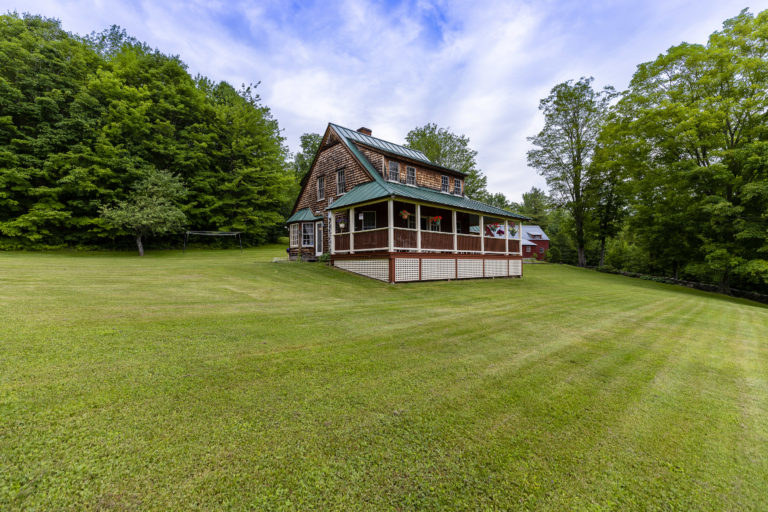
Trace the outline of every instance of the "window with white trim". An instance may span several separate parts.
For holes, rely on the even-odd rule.
[[[421,219],[421,231],[427,231],[440,232],[440,221],[436,217],[432,217],[422,216]]]
[[[441,180],[441,191],[447,193],[449,192],[449,180],[448,176],[444,175],[442,175]]]
[[[362,214],[362,230],[376,229],[376,211],[363,211]]]
[[[299,223],[294,223],[290,225],[290,247],[299,247]]]
[[[337,195],[343,195],[346,191],[345,169],[338,169],[336,175]]]
[[[399,163],[394,161],[389,161],[389,175],[388,179],[391,181],[399,181]]]
[[[406,184],[411,185],[415,185],[416,181],[415,178],[415,168],[407,165],[406,170]]]
[[[409,215],[406,220],[406,225],[407,229],[416,229],[416,219],[415,215]]]
[[[314,223],[302,223],[302,247],[314,247]]]
[[[324,176],[319,176],[317,179],[317,200],[323,200],[325,197],[325,189]]]
[[[461,195],[462,187],[462,180],[458,179],[459,178],[454,178],[454,192],[452,192],[456,195]]]

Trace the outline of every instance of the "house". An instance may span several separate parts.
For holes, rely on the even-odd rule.
[[[422,152],[375,138],[367,127],[353,130],[330,123],[327,127],[310,169],[303,181],[300,193],[288,220],[291,259],[313,260],[324,254],[329,254],[332,265],[338,268],[388,282],[418,281],[423,280],[522,276],[521,223],[527,217],[470,199],[464,195],[464,173],[434,164]]]
[[[522,231],[523,258],[534,258],[538,260],[544,260],[549,249],[550,240],[539,225],[522,225],[521,229]]]

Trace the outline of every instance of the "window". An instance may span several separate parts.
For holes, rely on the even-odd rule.
[[[433,217],[421,216],[421,231],[427,231],[440,232],[440,221],[437,217]]]
[[[460,179],[456,178],[454,178],[454,192],[452,192],[456,195],[461,195],[461,193],[462,183]]]
[[[325,189],[324,178],[325,177],[321,176],[317,178],[317,201],[321,200],[325,198]]]
[[[314,223],[302,223],[302,247],[314,247]]]
[[[365,211],[361,213],[363,217],[362,220],[362,230],[368,230],[376,228],[376,211]]]
[[[526,246],[526,252],[530,253],[531,252],[531,248],[530,246]]]
[[[415,179],[415,168],[413,167],[408,166],[407,168],[406,166],[406,183],[409,185],[415,185],[416,180]]]
[[[441,185],[441,191],[446,193],[449,192],[449,180],[448,176],[444,175],[440,178],[442,178]]]
[[[346,192],[345,169],[341,169],[337,171],[337,195],[344,194]]]
[[[290,225],[290,247],[298,247],[299,243],[299,224],[295,223]]]
[[[406,220],[406,227],[409,229],[416,229],[416,219],[415,215],[409,215],[407,219]]]
[[[399,181],[399,164],[398,162],[390,161],[389,164],[389,180],[392,181]]]
[[[542,247],[537,248],[539,249],[539,253],[542,254],[544,253],[544,248]]]

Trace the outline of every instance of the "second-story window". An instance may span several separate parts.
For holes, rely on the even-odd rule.
[[[317,197],[318,201],[324,199],[325,197],[325,187],[324,178],[325,177],[321,176],[317,178]]]
[[[461,195],[462,185],[462,183],[460,179],[456,178],[454,180],[454,192],[452,192],[456,195]]]
[[[406,166],[406,183],[410,185],[415,185],[415,168],[413,167],[408,166],[407,168]]]
[[[390,161],[389,164],[389,178],[387,178],[391,181],[399,181],[399,164],[398,162]]]
[[[449,180],[448,176],[444,175],[442,175],[441,180],[441,191],[446,193],[449,192]]]
[[[346,187],[345,172],[344,168],[337,171],[337,195],[344,194],[346,191]]]

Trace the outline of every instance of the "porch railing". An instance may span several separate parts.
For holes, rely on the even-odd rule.
[[[358,251],[380,249],[386,250],[388,246],[388,228],[378,228],[373,230],[357,231],[354,234],[354,251]]]
[[[417,239],[417,230],[413,229],[399,228],[394,228],[394,249],[416,249],[418,244]]]
[[[484,248],[485,252],[504,253],[506,249],[505,242],[504,238],[498,238],[490,237],[486,236],[484,242]]]
[[[422,250],[428,250],[453,251],[453,233],[447,233],[427,231],[421,231],[421,246]]]
[[[342,234],[336,234],[334,237],[334,251],[348,251],[350,247],[350,241],[349,233],[344,233]]]
[[[478,235],[457,234],[457,250],[465,252],[481,252],[481,243],[480,236]]]

